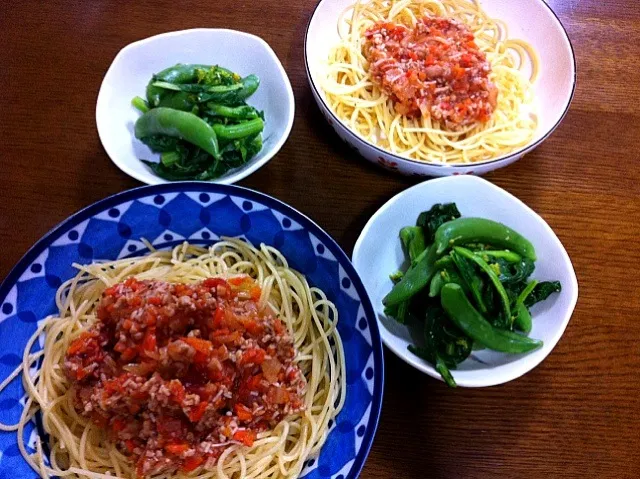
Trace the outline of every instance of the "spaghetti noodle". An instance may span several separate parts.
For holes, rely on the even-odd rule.
[[[327,66],[320,83],[329,106],[340,120],[365,140],[392,153],[411,159],[430,163],[449,164],[473,163],[493,159],[509,153],[530,143],[537,127],[537,117],[533,111],[533,83],[537,76],[539,65],[538,57],[532,46],[521,40],[507,38],[507,26],[500,20],[489,18],[476,0],[370,0],[357,2],[342,13],[338,23],[339,43],[330,50]],[[406,115],[398,103],[398,98],[381,87],[378,74],[369,62],[372,33],[391,25],[405,30],[441,18],[459,22],[472,32],[475,40],[472,45],[485,55],[491,69],[488,79],[497,89],[497,98],[491,116],[485,121],[468,124],[462,123],[460,128],[452,128],[450,123],[429,113],[425,106],[422,115]],[[529,77],[524,72],[529,64],[532,69]],[[408,49],[416,43],[410,42]],[[460,54],[456,52],[456,62]]]
[[[259,300],[286,328],[296,353],[292,360],[304,377],[302,406],[293,409],[272,428],[258,432],[250,447],[234,440],[215,446],[226,446],[210,463],[194,466],[188,477],[228,479],[249,478],[296,478],[302,470],[306,459],[319,451],[327,437],[329,421],[337,415],[344,402],[346,385],[343,349],[337,329],[337,310],[321,290],[310,286],[302,275],[289,267],[283,255],[274,248],[263,245],[258,249],[239,239],[223,239],[207,249],[185,243],[165,252],[153,250],[146,256],[76,266],[80,273],[60,286],[56,296],[59,315],[43,321],[26,345],[22,364],[0,386],[0,391],[21,373],[27,396],[25,407],[18,424],[0,426],[0,430],[17,430],[19,448],[26,461],[43,477],[114,478],[132,479],[137,477],[136,468],[128,454],[116,445],[106,431],[77,410],[78,402],[68,375],[70,354],[79,350],[77,346],[99,323],[101,301],[125,280],[147,284],[197,285],[206,284],[208,278],[223,278],[239,285],[243,277],[250,277],[258,287]],[[46,460],[38,440],[33,455],[27,451],[23,438],[25,424],[39,411],[50,440],[50,458]],[[187,478],[185,471],[160,471],[147,476],[157,478]],[[44,334],[44,349],[36,352],[31,351]],[[29,372],[40,360],[41,364],[34,375]],[[199,340],[189,338],[194,345]]]

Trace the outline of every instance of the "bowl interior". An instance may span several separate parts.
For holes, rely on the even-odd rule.
[[[131,99],[136,95],[144,97],[146,86],[153,74],[178,63],[197,63],[223,66],[243,76],[253,73],[260,78],[260,88],[248,99],[248,103],[265,112],[265,128],[263,132],[263,148],[248,164],[237,170],[231,171],[215,182],[232,183],[249,174],[270,159],[286,140],[292,126],[294,109],[293,93],[287,76],[279,60],[268,44],[258,37],[238,31],[219,29],[196,29],[163,34],[145,39],[125,47],[116,57],[105,77],[99,93],[96,114],[98,131],[104,147],[113,161],[127,173],[144,182],[151,184],[165,182],[146,167],[139,159],[159,159],[145,144],[135,139],[133,129],[135,122],[141,115],[131,104]]]
[[[568,109],[573,93],[575,82],[575,60],[572,48],[566,33],[560,22],[549,6],[541,0],[520,0],[516,2],[508,0],[480,0],[480,5],[490,16],[501,20],[507,25],[508,37],[522,39],[530,43],[540,56],[540,68],[538,77],[534,85],[535,96],[533,108],[539,119],[538,127],[531,142],[518,151],[524,151],[543,140],[560,122]],[[312,86],[318,93],[324,103],[325,97],[320,81],[325,70],[329,51],[339,40],[338,32],[346,27],[345,20],[339,25],[340,16],[345,9],[354,4],[356,0],[321,0],[310,20],[307,32],[305,51],[308,70]],[[519,152],[512,152],[500,158],[516,156]],[[474,165],[496,161],[496,159],[475,163]]]
[[[383,314],[382,298],[393,288],[389,275],[403,264],[404,257],[398,235],[400,228],[407,225],[414,225],[420,212],[429,208],[436,203],[455,202],[463,216],[483,217],[504,223],[522,234],[534,244],[538,258],[532,278],[543,280],[561,280],[563,291],[532,307],[533,327],[530,337],[544,340],[543,347],[529,354],[511,355],[486,350],[474,351],[469,359],[463,362],[453,374],[460,386],[485,386],[502,383],[520,376],[539,364],[551,351],[561,336],[569,320],[577,299],[577,280],[567,253],[557,237],[543,219],[520,201],[505,191],[480,178],[472,176],[455,176],[424,182],[406,190],[390,200],[374,214],[363,230],[354,249],[353,262],[370,296],[380,324],[382,338],[386,345],[408,363],[434,377],[440,377],[430,364],[409,352],[406,347],[414,341],[409,330]]]

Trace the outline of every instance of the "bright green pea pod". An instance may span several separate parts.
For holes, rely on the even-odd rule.
[[[235,140],[260,133],[264,127],[264,123],[261,118],[257,118],[239,124],[231,125],[214,124],[212,128],[220,139],[229,140]]]
[[[509,320],[511,317],[510,301],[506,291],[495,272],[480,256],[465,248],[461,247],[454,247],[454,252],[473,262],[487,275],[497,292],[501,300],[503,310],[504,318]]]
[[[421,254],[416,260],[415,264],[410,267],[399,282],[395,284],[391,291],[383,300],[384,305],[389,306],[400,303],[409,299],[427,286],[436,269],[435,264],[435,247],[432,245]]]
[[[147,87],[146,92],[147,100],[152,107],[165,106],[172,106],[167,104],[163,104],[163,99],[168,93],[166,89],[153,84],[159,82],[175,85],[193,83],[198,83],[198,70],[209,70],[213,66],[198,64],[178,64],[165,69],[153,76]],[[217,66],[217,68],[227,73],[232,74],[229,70]],[[179,108],[187,112],[192,108]]]
[[[470,243],[483,243],[501,247],[517,253],[524,257],[534,261],[536,260],[535,248],[528,240],[512,229],[500,223],[483,218],[463,217],[445,223],[438,228],[435,235],[435,243],[437,250],[437,256],[441,255],[454,246]]]
[[[193,144],[206,151],[215,158],[220,158],[216,133],[210,125],[194,114],[177,110],[160,107],[151,110],[141,116],[135,123],[135,137],[142,140],[146,137],[156,135],[165,135],[178,138]]]
[[[492,350],[508,353],[524,353],[542,347],[542,341],[532,339],[516,333],[495,328],[477,311],[468,299],[460,286],[456,284],[450,283],[443,286],[440,294],[442,306],[450,319],[466,334],[474,340]]]
[[[530,313],[527,307],[522,303],[518,302],[516,305],[516,315],[514,323],[515,326],[526,334],[530,334],[532,327],[532,318]]]

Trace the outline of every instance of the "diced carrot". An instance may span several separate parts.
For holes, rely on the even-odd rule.
[[[254,335],[259,335],[264,331],[264,327],[261,324],[254,320],[248,320],[244,321],[244,328],[251,334]]]
[[[223,327],[224,323],[225,316],[225,309],[218,305],[214,313],[213,326],[215,329],[219,329]]]
[[[190,421],[195,423],[199,421],[202,417],[208,405],[208,403],[204,401],[202,401],[194,408],[192,408],[188,415]]]
[[[153,305],[158,306],[162,305],[163,301],[162,298],[158,297],[150,297],[152,298],[148,298],[147,301],[148,303]]]
[[[251,278],[247,276],[236,276],[238,277],[229,278],[228,283],[234,286],[238,286],[244,283]]]
[[[202,364],[208,362],[210,354],[213,348],[212,344],[210,341],[199,338],[193,337],[185,337],[181,339],[191,346],[196,350],[196,354],[193,361],[197,364]]]
[[[184,461],[182,465],[182,470],[185,472],[189,472],[194,470],[204,462],[204,458],[200,455],[195,455],[193,456],[187,457]]]
[[[142,349],[147,352],[152,352],[156,350],[157,343],[156,338],[155,332],[149,328],[145,334],[142,345]]]
[[[247,407],[242,404],[238,403],[237,402],[234,409],[238,417],[241,421],[251,421],[253,417],[252,412]]]
[[[280,335],[284,333],[286,329],[284,325],[280,319],[276,319],[274,322],[274,327],[276,334]]]
[[[123,361],[129,361],[136,357],[137,353],[137,349],[133,347],[127,347],[121,354],[120,359]]]
[[[233,440],[234,439],[241,442],[247,446],[252,446],[256,438],[256,433],[250,430],[237,430],[233,436]]]
[[[185,397],[185,388],[179,380],[173,380],[169,382],[168,387],[173,399],[179,404],[181,404]]]
[[[258,301],[260,299],[261,295],[261,289],[258,285],[254,285],[250,290],[251,299],[254,301]]]
[[[83,332],[78,338],[71,343],[67,350],[67,354],[75,354],[82,351],[86,349],[90,342],[93,336],[90,332]]]
[[[261,365],[264,361],[266,353],[263,349],[259,348],[253,348],[245,350],[239,362],[240,365],[252,364]]]

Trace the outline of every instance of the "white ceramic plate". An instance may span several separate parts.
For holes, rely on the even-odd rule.
[[[414,225],[419,214],[436,203],[455,202],[462,215],[486,218],[501,222],[519,232],[533,243],[538,257],[532,278],[543,280],[559,280],[562,285],[561,293],[550,296],[547,300],[532,306],[533,327],[529,337],[544,340],[543,347],[527,354],[512,355],[486,350],[476,351],[452,373],[458,385],[470,387],[490,386],[507,382],[521,376],[535,367],[550,353],[561,337],[573,312],[578,296],[578,284],[572,264],[562,244],[547,223],[535,212],[509,193],[485,180],[474,176],[453,176],[423,182],[400,193],[383,205],[367,223],[354,247],[353,262],[369,294],[379,321],[382,340],[393,352],[409,364],[433,377],[442,379],[431,365],[408,351],[407,346],[412,343],[408,328],[383,315],[382,299],[393,287],[388,275],[403,265],[404,257],[398,234],[403,226]]]
[[[260,87],[246,102],[265,113],[265,125],[262,150],[244,166],[229,172],[214,182],[231,184],[247,176],[268,162],[281,148],[291,131],[294,115],[294,99],[291,85],[282,65],[271,47],[261,38],[244,32],[222,29],[192,29],[161,34],[128,45],[118,53],[106,74],[98,95],[96,114],[97,129],[104,148],[112,160],[122,171],[147,184],[156,184],[167,182],[153,173],[140,159],[159,160],[159,155],[153,154],[149,148],[134,137],[133,129],[140,112],[130,105],[132,98],[138,95],[144,97],[146,86],[153,74],[178,63],[193,63],[219,65],[244,76],[254,73],[260,78]]]
[[[542,0],[480,0],[480,5],[490,16],[504,21],[508,27],[509,37],[522,39],[530,43],[538,52],[540,59],[540,74],[534,85],[535,95],[534,107],[539,119],[538,128],[532,140],[524,147],[507,155],[494,159],[467,165],[443,165],[421,162],[401,157],[373,145],[354,133],[334,115],[325,102],[325,96],[319,81],[324,70],[330,48],[339,41],[338,30],[339,15],[356,0],[320,0],[310,19],[305,37],[305,64],[313,95],[327,121],[332,125],[338,135],[366,159],[387,169],[409,175],[426,176],[445,176],[455,174],[483,174],[514,162],[543,142],[555,130],[566,114],[574,94],[576,79],[576,64],[573,49],[565,29],[549,6]]]

